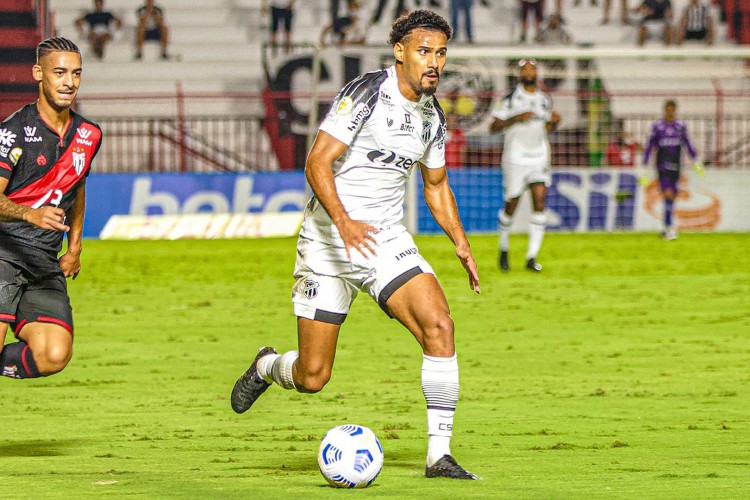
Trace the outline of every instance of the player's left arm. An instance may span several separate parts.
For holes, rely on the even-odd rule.
[[[70,228],[67,234],[67,239],[68,243],[66,253],[59,258],[60,267],[65,277],[76,277],[81,269],[80,256],[82,249],[82,236],[85,206],[85,198],[86,194],[85,185],[86,179],[84,178],[77,188],[76,197],[74,203],[67,213],[67,222]]]
[[[470,286],[476,293],[480,293],[480,285],[476,263],[463,227],[460,220],[454,195],[448,183],[447,172],[445,167],[434,169],[427,168],[424,164],[419,162],[424,184],[424,195],[427,205],[435,220],[454,244],[456,248],[455,252],[468,274]]]
[[[551,110],[550,119],[546,123],[546,129],[548,133],[552,132],[558,128],[561,118],[559,114],[555,110]]]

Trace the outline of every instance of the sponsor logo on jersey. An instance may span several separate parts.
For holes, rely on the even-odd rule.
[[[430,141],[431,133],[431,122],[429,121],[423,121],[422,136],[421,135],[423,143],[427,143]]]
[[[414,131],[414,127],[411,123],[411,116],[407,113],[405,113],[404,117],[405,123],[402,123],[400,129],[402,131],[408,132],[410,133]]]
[[[42,154],[41,154],[37,157],[36,162],[38,166],[44,166],[47,164],[47,160],[45,156]]]
[[[25,126],[23,130],[25,135],[24,139],[26,143],[33,142],[42,142],[42,138],[36,135],[37,127]]]
[[[394,166],[408,171],[418,160],[407,158],[388,150],[380,150],[378,151],[371,151],[367,154],[367,158],[375,164],[379,165],[388,166],[392,165]]]
[[[336,109],[336,114],[340,115],[344,115],[349,114],[353,111],[353,100],[348,96],[344,96],[339,102]]]
[[[310,279],[306,279],[303,284],[303,293],[308,300],[314,299],[318,294],[319,283]]]
[[[379,95],[379,99],[388,110],[392,110],[394,109],[394,105],[392,102],[390,95],[388,94],[383,90],[381,90]]]
[[[6,129],[0,129],[0,145],[11,147],[14,143],[16,136],[16,134]],[[7,155],[7,150],[6,153]]]
[[[361,106],[353,118],[350,125],[347,128],[348,130],[353,131],[357,128],[362,120],[369,116],[371,110],[367,104],[361,104]]]
[[[10,161],[13,166],[17,165],[18,162],[23,151],[21,147],[16,147],[11,150],[9,155],[8,157]]]
[[[87,140],[90,135],[93,132],[89,129],[83,127],[77,128],[77,133],[80,137],[76,137],[76,143],[91,147],[93,145],[93,141]]]
[[[72,158],[74,167],[77,175],[80,175],[85,167],[86,158],[85,153],[83,148],[77,147],[73,149]]]

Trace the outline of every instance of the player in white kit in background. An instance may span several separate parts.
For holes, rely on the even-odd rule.
[[[237,414],[246,411],[273,382],[284,388],[312,394],[321,390],[330,379],[339,331],[359,290],[368,293],[390,317],[397,319],[411,332],[423,349],[421,381],[427,405],[428,446],[425,473],[427,477],[478,478],[457,464],[450,451],[453,420],[459,392],[458,367],[454,343],[454,327],[447,300],[432,268],[419,253],[413,239],[402,224],[404,199],[408,177],[417,166],[424,180],[424,196],[431,213],[455,245],[455,253],[468,275],[470,288],[479,294],[480,288],[476,264],[458,214],[455,199],[447,179],[445,164],[445,117],[434,95],[446,60],[447,43],[453,33],[444,19],[432,11],[418,10],[395,21],[390,36],[396,62],[394,66],[362,75],[342,88],[321,126],[306,163],[306,176],[314,194],[307,206],[298,241],[293,294],[294,311],[298,319],[298,350],[279,355],[272,347],[262,348],[247,371],[237,380],[230,399]],[[336,165],[335,161],[346,152],[344,164]]]
[[[498,212],[500,243],[499,266],[503,272],[509,271],[509,236],[514,214],[521,196],[528,187],[531,193],[533,210],[530,218],[529,239],[526,257],[526,269],[540,273],[542,266],[536,260],[544,235],[546,222],[545,205],[547,190],[551,182],[549,133],[557,128],[561,118],[552,108],[552,102],[549,96],[537,88],[537,62],[532,59],[521,59],[518,64],[520,69],[519,78],[520,82],[511,93],[506,96],[499,107],[492,114],[494,119],[490,126],[490,132],[504,131],[504,145],[502,160],[504,195],[504,206]]]

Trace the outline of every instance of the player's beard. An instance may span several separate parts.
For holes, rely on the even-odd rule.
[[[73,91],[73,99],[67,100],[58,99],[57,93],[57,89],[53,90],[43,85],[43,92],[48,105],[52,107],[55,111],[59,113],[68,109],[72,106],[75,97],[77,93],[76,91]]]
[[[419,88],[415,90],[421,95],[431,96],[435,94],[437,90],[440,76],[439,73],[428,73],[431,75],[437,75],[438,79],[436,81],[434,86],[427,86],[423,85],[421,79],[420,80]],[[428,76],[426,74],[422,76]]]

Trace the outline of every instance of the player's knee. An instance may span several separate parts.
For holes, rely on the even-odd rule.
[[[294,381],[299,392],[310,393],[315,393],[319,392],[323,389],[330,379],[330,372],[325,373],[321,371],[320,373],[308,374],[300,374],[299,379]]]
[[[34,358],[38,369],[42,375],[49,375],[60,372],[66,367],[72,356],[72,350],[70,346],[62,344],[50,344],[44,349],[34,352]]]
[[[321,368],[310,370],[298,369],[295,379],[295,384],[298,391],[306,393],[315,393],[320,392],[329,381],[331,376],[331,372],[330,368],[321,367]]]
[[[447,314],[441,314],[435,318],[431,323],[423,329],[424,348],[425,354],[436,356],[452,356],[454,352],[454,324],[452,318]]]

